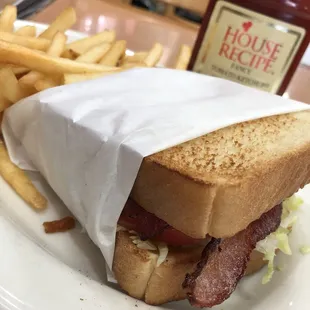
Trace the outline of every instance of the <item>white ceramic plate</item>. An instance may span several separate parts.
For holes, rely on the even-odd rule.
[[[104,261],[100,252],[93,244],[80,227],[66,233],[50,235],[46,235],[43,230],[42,223],[62,217],[71,213],[67,209],[38,173],[30,173],[31,178],[41,191],[49,199],[49,205],[46,211],[38,213],[29,208],[0,177],[0,309],[29,310],[78,310],[83,309],[87,310],[112,309],[118,310],[137,309],[143,310],[170,309],[192,309],[187,302],[180,302],[168,304],[162,308],[149,306],[128,296],[117,290],[116,286],[106,283]],[[264,286],[260,284],[264,271],[242,280],[236,291],[228,301],[213,309],[222,310],[267,310],[271,309],[288,310],[310,310],[309,294],[310,284],[310,255],[301,255],[298,250],[301,245],[310,245],[310,206],[304,205],[300,212],[299,221],[291,236],[294,254],[290,257],[278,255],[278,264],[285,269],[276,273],[271,283]],[[310,202],[310,185],[299,193],[306,201]],[[67,33],[72,40],[85,36],[71,31]],[[18,21],[15,27],[20,27],[29,23]],[[44,29],[45,25],[35,25],[40,29]]]

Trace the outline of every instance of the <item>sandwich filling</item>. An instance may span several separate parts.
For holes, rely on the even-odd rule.
[[[192,305],[200,307],[211,307],[221,303],[229,297],[235,289],[240,279],[243,277],[252,252],[255,248],[258,241],[265,239],[271,233],[277,230],[281,222],[282,204],[279,204],[269,211],[265,213],[257,220],[253,222],[244,230],[229,238],[221,239],[212,239],[205,248],[194,272],[186,276],[183,286],[187,291],[187,295],[189,300]]]
[[[153,240],[166,243],[169,246],[188,246],[201,244],[206,239],[196,239],[192,238],[177,230],[170,226],[170,225],[153,214],[148,212],[137,204],[131,199],[129,199],[126,204],[123,210],[117,224],[129,230],[135,231],[139,237],[142,241],[147,240]]]
[[[297,213],[303,202],[303,200],[295,195],[283,201],[283,210],[281,218],[281,222],[279,228],[274,232],[269,235],[264,239],[258,242],[256,246],[256,250],[264,254],[264,260],[268,261],[268,270],[263,278],[262,283],[264,284],[268,283],[271,279],[274,273],[275,269],[274,263],[274,259],[276,255],[276,251],[279,250],[283,253],[287,255],[291,255],[292,253],[290,246],[288,237],[294,224],[296,223],[297,217]]]
[[[187,293],[188,299],[193,305],[201,307],[211,307],[221,303],[228,298],[235,289],[239,281],[243,277],[252,252],[255,249],[263,253],[268,261],[268,274],[262,279],[265,283],[269,281],[274,271],[274,259],[275,253],[278,248],[286,254],[290,254],[287,236],[296,219],[294,212],[301,203],[299,199],[293,196],[264,214],[257,220],[253,222],[244,230],[232,237],[224,239],[216,239],[208,236],[204,239],[194,239],[175,229],[165,222],[136,204],[133,200],[129,199],[120,217],[118,224],[133,233],[132,240],[140,248],[159,251],[158,265],[164,262],[168,252],[168,246],[206,246],[194,271],[186,276],[183,286]]]

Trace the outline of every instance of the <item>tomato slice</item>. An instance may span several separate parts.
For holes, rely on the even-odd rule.
[[[205,239],[197,239],[190,237],[178,230],[177,230],[170,226],[166,229],[160,234],[155,237],[155,240],[163,242],[171,246],[184,246],[197,245],[202,243]]]
[[[126,204],[119,219],[118,224],[124,227],[129,230],[133,230],[137,232],[142,240],[153,239],[159,241],[164,242],[169,245],[174,246],[185,246],[197,244],[201,243],[203,239],[196,239],[192,238],[177,230],[170,226],[170,225],[153,214],[148,212],[133,201],[134,200],[129,199]]]

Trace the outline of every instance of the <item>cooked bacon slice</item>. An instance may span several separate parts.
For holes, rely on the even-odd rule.
[[[282,211],[282,205],[280,204],[261,216],[261,218],[251,223],[248,227],[231,238],[223,239],[212,239],[203,251],[201,259],[193,273],[186,276],[183,286],[187,291],[187,295],[190,302],[193,306],[202,307],[212,307],[225,301],[232,293],[235,289],[239,281],[244,275],[251,253],[256,246],[257,242],[263,239],[278,228],[280,224]]]
[[[159,234],[163,232],[163,231],[170,226],[164,221],[160,219],[153,214],[150,213],[135,203],[132,199],[128,199],[119,219],[118,224],[130,230],[134,230],[138,233],[141,240],[145,240],[150,239]]]
[[[172,227],[167,223],[153,214],[145,210],[132,200],[128,199],[119,219],[118,224],[124,227],[129,230],[133,230],[138,233],[141,240],[154,239],[164,242],[169,245],[174,246],[179,246],[199,244],[206,239],[195,239],[188,236],[177,230]]]

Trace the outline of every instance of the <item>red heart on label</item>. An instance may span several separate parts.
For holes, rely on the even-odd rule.
[[[253,25],[251,21],[247,21],[249,22],[244,22],[242,25],[243,28],[246,33],[252,26]]]

